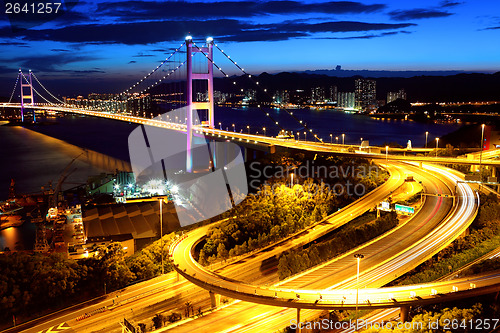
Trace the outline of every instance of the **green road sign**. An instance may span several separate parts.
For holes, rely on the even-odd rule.
[[[412,207],[402,205],[398,204],[395,204],[395,209],[396,211],[408,214],[414,214],[414,208]]]

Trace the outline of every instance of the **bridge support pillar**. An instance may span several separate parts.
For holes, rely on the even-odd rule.
[[[400,320],[403,322],[407,322],[409,319],[409,314],[410,306],[402,306],[400,309]]]
[[[218,307],[220,304],[221,295],[219,294],[215,294],[214,292],[210,291],[209,292],[211,304],[211,307],[214,308]]]
[[[251,154],[251,150],[249,148],[245,147],[243,147],[243,152],[244,162],[248,162],[251,159],[249,155]]]
[[[244,147],[244,161],[247,162],[251,161],[256,159],[257,153],[258,152],[254,149]]]
[[[419,168],[423,168],[423,163],[421,162],[419,162]]]
[[[296,332],[299,333],[301,332],[300,326],[301,328],[300,321],[300,308],[297,308],[297,328]]]

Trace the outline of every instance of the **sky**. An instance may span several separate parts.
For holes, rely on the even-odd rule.
[[[251,73],[331,69],[338,65],[345,69],[393,70],[457,70],[491,72],[500,71],[500,0],[434,0],[312,1],[290,0],[262,1],[115,1],[64,1],[57,14],[34,14],[23,18],[19,15],[2,13],[0,21],[0,96],[10,96],[19,68],[33,70],[48,88],[58,94],[85,94],[92,91],[119,93],[152,70],[190,35],[197,41],[202,42],[209,36],[247,71]],[[214,60],[223,66],[229,74],[237,74],[222,55],[216,53]]]

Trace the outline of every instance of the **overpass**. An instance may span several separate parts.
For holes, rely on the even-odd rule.
[[[212,291],[213,298],[215,292],[258,303],[303,309],[332,308],[352,308],[356,306],[353,301],[352,276],[346,278],[343,286],[333,285],[318,289],[292,288],[282,285],[271,287],[256,286],[229,279],[205,270],[192,259],[191,248],[202,239],[203,228],[182,239],[172,248],[177,270],[190,281]],[[391,254],[384,260],[373,258],[374,264],[362,274],[374,284],[381,284],[384,276],[388,276],[387,272],[398,274],[417,264],[443,248],[464,231],[477,212],[476,198],[468,184],[458,184],[457,189],[459,193],[458,198],[443,216],[437,214],[446,199],[440,198],[431,198],[432,205],[417,224],[424,224],[433,217],[435,230],[405,249]],[[420,163],[422,173],[425,162],[473,165],[481,163],[477,159],[413,156],[403,156],[375,153],[353,152],[350,146],[307,141],[290,140],[218,130],[212,127],[193,126],[193,134],[221,141],[230,140],[246,148],[270,152],[282,150],[297,150],[340,155],[358,158],[360,157],[378,160],[388,168],[403,161]],[[433,285],[430,290],[423,286],[414,286],[409,289],[387,291],[378,289],[366,294],[362,293],[362,303],[358,306],[366,308],[406,306],[425,300],[434,302],[439,294],[445,295],[440,297],[451,297],[448,286]],[[2,107],[11,108],[38,109],[79,114],[123,121],[173,130],[190,134],[189,124],[180,124],[157,119],[149,119],[120,113],[106,112],[72,107],[68,105],[24,105],[13,103],[4,103]],[[466,282],[452,286],[453,296],[464,297],[462,293],[472,287],[475,292],[480,293],[487,289],[484,285],[477,281],[466,289]],[[435,169],[439,167],[425,166],[434,170],[435,177],[448,179],[442,188],[448,187],[448,192],[453,193],[449,184],[457,180],[447,175],[445,169]],[[486,161],[482,164],[496,166],[500,161]],[[496,288],[496,282],[488,279],[489,287]],[[364,207],[358,207],[361,212]]]
[[[500,290],[500,275],[486,276],[428,284],[388,288],[363,288],[360,292],[358,305],[356,301],[356,291],[351,272],[351,278],[346,274],[346,282],[325,288],[324,283],[332,273],[328,269],[328,263],[270,287],[254,285],[235,280],[210,271],[198,264],[192,256],[193,249],[205,237],[208,225],[185,235],[171,246],[170,255],[176,270],[188,280],[209,291],[214,299],[217,294],[256,303],[289,308],[306,309],[369,309],[401,307],[404,315],[409,306],[435,303],[485,294]],[[459,198],[449,214],[428,234],[417,236],[423,239],[412,240],[406,246],[384,256],[379,253],[366,255],[376,257],[373,265],[369,264],[360,277],[364,286],[368,284],[383,285],[409,270],[431,257],[449,244],[465,230],[477,214],[477,196],[468,185],[460,184],[458,188]],[[458,180],[454,173],[447,172],[445,168],[426,166],[429,172],[442,175],[454,183]],[[338,261],[345,260],[352,262],[352,252],[370,253],[368,246],[354,250],[348,254],[333,260],[338,271]],[[423,208],[420,218],[427,218],[428,212]],[[300,288],[299,286],[318,286],[315,288]],[[325,277],[321,276],[321,271],[325,271]],[[380,252],[380,245],[374,250]],[[430,206],[435,206],[439,201]]]

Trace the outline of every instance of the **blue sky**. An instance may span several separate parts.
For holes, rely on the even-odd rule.
[[[327,69],[340,65],[345,69],[404,70],[460,70],[494,72],[500,70],[500,2],[495,0],[405,1],[387,0],[375,1],[269,1],[265,2],[245,1],[91,1],[66,2],[64,14],[40,25],[30,21],[14,25],[28,28],[14,31],[8,17],[4,15],[0,24],[0,95],[10,95],[18,68],[31,69],[49,86],[57,88],[63,94],[80,92],[88,94],[89,90],[120,92],[152,69],[170,53],[172,47],[178,47],[188,33],[200,41],[212,35],[218,44],[251,73]],[[217,54],[215,60],[229,70],[222,57]]]

